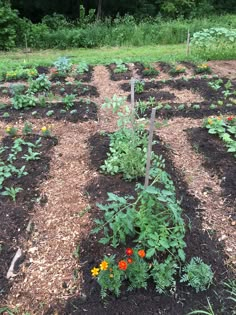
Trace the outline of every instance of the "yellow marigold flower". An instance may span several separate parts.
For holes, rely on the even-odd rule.
[[[44,125],[41,129],[42,132],[46,132],[47,131],[47,127],[45,126]]]
[[[95,268],[91,269],[91,273],[93,277],[96,277],[99,273],[99,268],[93,267]]]
[[[100,269],[103,270],[107,270],[108,268],[108,263],[106,261],[102,261],[100,265]]]
[[[10,132],[11,128],[12,127],[8,126],[6,128],[6,132]]]

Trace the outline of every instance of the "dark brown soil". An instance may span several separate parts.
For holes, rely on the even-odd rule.
[[[111,76],[110,74],[110,79],[114,81],[118,81],[131,79],[132,75],[132,72],[128,69],[127,71],[120,73],[115,73],[114,71],[116,67],[116,64],[113,63],[106,67],[109,69]],[[128,66],[126,63],[126,67],[128,68]]]
[[[153,106],[157,106],[157,102],[167,101],[172,108],[167,110],[164,103],[162,108],[158,110],[158,115],[163,118],[180,117],[202,118],[211,115],[215,115],[227,113],[233,115],[236,111],[236,106],[232,104],[232,107],[227,105],[231,103],[229,99],[225,99],[222,93],[224,89],[223,87],[216,91],[207,83],[211,80],[200,78],[186,80],[182,79],[169,80],[165,82],[161,81],[155,82],[145,82],[144,92],[135,95],[137,101],[139,100],[144,101],[148,101],[150,97],[154,97],[155,101]],[[197,92],[204,100],[203,102],[198,102],[194,101],[190,104],[186,104],[183,101],[185,108],[179,109],[180,103],[176,103],[173,101],[178,95],[171,93],[171,89],[182,91],[184,90]],[[152,109],[150,105],[143,113],[139,112],[139,116],[149,116]],[[125,91],[130,91],[130,83],[125,83],[120,86]],[[166,87],[170,88],[170,92],[164,92],[159,90]],[[201,108],[194,108],[193,105],[199,105]],[[216,108],[209,108],[213,103]],[[232,89],[236,88],[236,85],[233,83]],[[218,105],[218,101],[222,101],[222,105]],[[224,85],[228,80],[223,79]],[[130,94],[127,99],[130,100]]]
[[[209,100],[213,103],[224,98],[222,93],[224,89],[222,86],[219,90],[215,90],[207,83],[212,82],[216,81],[203,78],[193,78],[185,80],[186,79],[180,78],[182,79],[176,79],[168,80],[164,82],[163,81],[145,82],[145,85],[144,92],[156,91],[157,93],[161,88],[168,87],[181,91],[182,90],[186,90],[198,92],[204,99]],[[121,87],[124,91],[130,91],[130,85],[129,83],[125,83],[121,85]],[[223,79],[223,84],[224,84],[228,81],[225,79]],[[236,88],[236,84],[233,84],[232,89]],[[148,100],[148,96],[147,94],[147,98]]]
[[[65,103],[58,103],[46,104],[46,107],[41,107],[37,106],[32,108],[21,110],[17,110],[10,107],[0,110],[0,115],[1,119],[9,122],[18,121],[20,117],[23,121],[31,118],[35,118],[40,119],[44,117],[49,117],[56,120],[64,120],[76,123],[76,122],[81,121],[81,122],[91,120],[97,120],[97,107],[95,103],[91,102],[89,105],[84,102],[80,101],[78,102],[74,102],[74,106],[69,110],[65,112],[61,112],[61,110],[65,110]],[[3,115],[5,112],[9,113],[10,117],[4,118]],[[53,110],[52,115],[48,116],[47,114]],[[71,112],[75,110],[77,112]]]
[[[43,66],[38,66],[39,67],[36,67],[37,72],[38,70],[38,74],[48,74],[50,69],[49,67]]]
[[[62,84],[64,85],[56,86],[58,85],[53,85],[50,90],[53,94],[64,96],[68,94],[74,94],[78,96],[86,96],[93,97],[91,96],[98,97],[99,95],[96,87],[89,85],[79,84],[81,85],[67,84]]]
[[[236,160],[232,153],[227,152],[227,148],[226,148],[221,140],[215,135],[209,134],[207,130],[202,128],[195,128],[191,129],[188,129],[187,132],[189,139],[194,147],[198,152],[202,153],[205,159],[204,165],[212,174],[216,174],[221,180],[221,186],[223,189],[223,197],[226,198],[226,204],[230,205],[233,209],[232,202],[236,207]],[[236,212],[233,214],[236,215]]]
[[[19,245],[19,239],[27,237],[26,228],[28,224],[30,212],[33,210],[33,206],[36,201],[43,205],[45,201],[45,196],[40,196],[39,193],[38,188],[41,182],[46,178],[49,171],[51,150],[57,144],[57,140],[55,138],[47,137],[42,137],[41,140],[42,147],[32,150],[41,153],[40,160],[26,161],[22,158],[27,152],[27,147],[23,144],[23,151],[18,153],[16,162],[15,160],[13,165],[19,168],[25,165],[25,170],[28,174],[20,178],[13,176],[10,177],[4,181],[4,187],[20,187],[24,190],[18,192],[16,202],[13,202],[9,196],[0,196],[0,238],[1,242],[0,265],[0,298],[8,292],[10,285],[6,278],[7,271]],[[2,145],[7,147],[6,151],[2,153],[0,157],[2,161],[7,161],[8,156],[13,143],[13,138],[8,136],[4,138],[1,144]],[[39,139],[38,135],[24,136],[24,140],[28,142],[34,143]]]
[[[77,76],[75,78],[76,80],[84,82],[90,82],[93,74],[93,67],[91,66],[89,66],[89,71],[84,73],[85,74],[77,74]]]
[[[213,109],[210,108],[211,103],[207,102],[195,103],[192,105],[199,105],[200,107],[201,108],[197,109],[193,107],[187,107],[186,105],[184,109],[179,109],[180,104],[177,104],[172,102],[168,102],[168,104],[173,108],[169,109],[165,109],[164,106],[162,109],[158,109],[157,114],[157,116],[162,118],[165,119],[169,119],[173,117],[187,117],[191,118],[196,119],[207,117],[211,115],[232,114],[236,114],[236,106],[232,107],[222,106],[217,106],[217,108]],[[140,118],[141,117],[150,117],[152,109],[151,107],[147,109],[146,109],[144,113],[138,112]]]
[[[196,293],[190,288],[185,285],[180,284],[177,278],[177,290],[174,294],[160,295],[154,291],[154,284],[150,282],[148,286],[147,290],[137,290],[127,293],[123,287],[120,298],[115,298],[110,295],[104,303],[100,299],[100,289],[96,281],[91,278],[90,269],[101,260],[104,254],[122,253],[125,249],[120,247],[116,250],[102,245],[98,243],[98,237],[91,235],[80,243],[80,267],[84,280],[83,289],[84,295],[68,300],[65,308],[60,310],[59,314],[128,314],[149,314],[172,315],[182,315],[194,309],[202,308],[207,305],[206,297],[209,297],[214,309],[220,312],[219,314],[231,314],[231,304],[224,305],[221,300],[225,295],[221,282],[227,278],[228,271],[224,265],[224,255],[220,245],[212,233],[211,236],[201,228],[201,218],[202,214],[198,201],[189,193],[187,193],[187,185],[183,180],[181,175],[173,166],[171,159],[172,154],[164,144],[159,142],[155,146],[154,151],[159,154],[162,154],[166,160],[166,169],[173,179],[175,185],[178,200],[182,200],[183,215],[185,219],[187,228],[186,239],[187,246],[186,251],[187,261],[194,256],[200,256],[206,263],[211,264],[215,271],[214,283],[208,291],[201,293]],[[87,188],[91,201],[92,207],[90,212],[91,218],[97,218],[102,215],[95,204],[96,202],[105,203],[107,196],[107,192],[113,192],[121,195],[134,194],[134,183],[124,182],[120,176],[108,176],[102,175],[90,182]],[[97,134],[90,139],[89,143],[91,146],[91,163],[95,169],[99,169],[100,165],[103,163],[109,148],[109,137]],[[55,307],[50,308],[45,314],[53,314],[53,311],[59,307],[55,305]]]

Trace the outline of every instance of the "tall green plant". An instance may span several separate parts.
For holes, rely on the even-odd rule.
[[[10,50],[10,49],[15,47],[15,43],[17,35],[17,26],[19,18],[16,10],[11,9],[10,3],[6,2],[0,1],[0,50]]]

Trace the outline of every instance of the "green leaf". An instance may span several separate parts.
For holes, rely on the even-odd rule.
[[[156,252],[155,248],[149,248],[146,253],[146,258],[151,258],[155,253]]]

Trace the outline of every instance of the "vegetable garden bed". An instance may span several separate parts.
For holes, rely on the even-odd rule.
[[[91,67],[81,64],[86,76],[93,74],[90,84],[80,84],[81,89],[88,89],[89,98],[72,97],[75,88],[74,83],[48,83],[47,78],[42,77],[43,90],[32,93],[37,85],[30,80],[22,92],[24,97],[31,85],[30,97],[38,98],[52,91],[51,99],[40,105],[28,106],[24,101],[17,110],[14,101],[0,110],[0,134],[5,148],[1,154],[1,161],[6,162],[13,143],[20,137],[13,129],[23,130],[31,122],[38,130],[44,127],[38,151],[41,159],[27,162],[26,173],[21,179],[15,175],[6,179],[7,186],[22,186],[24,190],[17,193],[15,202],[5,195],[0,196],[1,227],[0,232],[0,305],[13,314],[126,314],[186,315],[193,310],[206,308],[209,302],[217,314],[234,315],[235,302],[230,298],[235,287],[235,257],[235,159],[220,140],[203,130],[203,118],[215,113],[226,117],[235,115],[235,82],[213,75],[192,77],[197,67],[183,62],[179,65],[158,63],[159,74],[149,75],[153,70],[150,65],[133,64],[127,65],[118,60],[109,69],[103,66]],[[134,231],[118,244],[112,238],[112,226],[109,221],[103,223],[111,230],[99,229],[109,202],[125,201],[121,197],[131,195],[130,204],[134,203]],[[153,155],[151,159],[150,182],[147,188],[143,187],[145,171],[147,140],[147,122],[139,117],[148,117],[153,106],[157,106],[156,129],[154,133]],[[158,209],[149,223],[162,222],[157,227],[161,242],[139,237],[142,231],[137,214],[145,215],[154,203]],[[135,108],[140,116],[132,120],[129,98],[131,75],[138,83],[143,75],[144,90],[135,94],[135,100],[148,101],[150,96],[156,98],[148,108],[140,108],[140,101]],[[194,256],[202,259],[202,268],[212,268],[200,274],[203,285],[190,286],[183,274]],[[15,265],[17,276],[7,280],[6,273],[18,247],[24,250],[24,258]],[[25,145],[17,157],[17,168],[24,166],[25,161],[22,157],[30,153]],[[143,269],[131,274],[136,265],[147,269],[148,281],[139,282]],[[112,279],[118,275],[123,279],[118,291],[114,290]],[[30,133],[22,137],[26,141],[34,142],[40,137]],[[182,71],[182,67],[186,67],[186,74],[178,73],[174,79],[170,79],[170,70]],[[108,287],[102,287],[100,280],[109,271]],[[52,68],[37,67],[38,73],[52,74]],[[76,68],[63,58],[59,66],[69,66],[71,72]],[[1,103],[7,93],[2,90],[10,88],[6,82],[1,90]],[[110,80],[110,70],[120,69],[114,74],[117,80]],[[166,268],[168,260],[170,269],[154,273],[155,268]],[[205,272],[210,280],[204,283]],[[225,283],[232,283],[229,292]],[[25,229],[30,224],[31,230],[29,234]],[[159,118],[171,118],[167,123]],[[127,291],[130,284],[134,285],[133,290]],[[121,229],[130,221],[124,220]],[[5,136],[4,129],[12,136]],[[159,210],[165,214],[158,217]],[[106,297],[101,300],[101,291]],[[113,219],[120,216],[118,211]],[[98,242],[102,236],[103,244]]]

